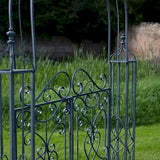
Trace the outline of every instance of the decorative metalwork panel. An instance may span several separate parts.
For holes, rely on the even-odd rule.
[[[101,88],[94,82],[85,70],[81,69],[77,69],[74,74],[71,81],[69,75],[65,72],[59,72],[51,78],[51,79],[36,99],[35,110],[36,117],[35,124],[35,140],[36,138],[35,149],[36,147],[35,159],[81,159],[81,156],[86,157],[86,159],[108,159],[109,153],[108,151],[110,126],[109,121],[109,109],[110,111],[109,102],[109,95],[110,90],[106,88],[106,76],[101,74],[100,79],[103,83]],[[26,104],[24,98],[22,98],[22,95],[30,93],[30,86],[24,86],[20,91],[20,99],[25,108],[20,108],[16,109],[16,117],[17,131],[22,133],[22,147],[21,154],[16,156],[20,159],[25,156],[25,159],[29,159],[27,153],[26,155],[25,150],[30,147],[31,137],[31,119],[30,104]],[[56,90],[52,84],[58,75],[63,74],[68,80],[68,84],[67,88],[60,86]],[[76,81],[76,75],[81,73],[79,72],[85,73],[88,79],[85,84],[81,82]],[[54,139],[58,137],[58,140]]]
[[[118,52],[112,54],[110,58],[111,58],[110,63],[112,70],[111,80],[112,96],[112,117],[111,122],[112,120],[111,147],[111,157],[114,159],[125,159],[129,160],[134,159],[135,145],[135,110],[136,102],[135,104],[136,87],[135,89],[136,83],[136,60],[134,55],[130,52],[128,52],[128,61],[124,60],[125,54],[125,35],[120,36],[122,40],[121,44],[122,44]],[[122,80],[125,81],[125,85],[121,83],[120,85],[120,79],[124,79]],[[123,68],[124,72],[120,72],[120,68]]]
[[[34,23],[34,1],[30,0],[30,18],[32,42],[33,61],[27,60],[24,55],[22,27],[21,22],[21,0],[18,1],[20,37],[21,47],[21,51],[17,51],[15,44],[15,33],[13,29],[12,10],[13,1],[9,0],[9,30],[7,34],[9,38],[7,48],[0,56],[8,55],[9,59],[9,67],[0,70],[0,159],[22,160],[49,159],[67,159],[71,160],[84,158],[88,160],[95,160],[99,159],[112,160],[135,160],[135,120],[136,98],[136,70],[137,64],[135,56],[128,50],[128,29],[127,6],[127,1],[124,0],[125,26],[125,33],[121,37],[121,46],[119,39],[119,11],[118,0],[115,0],[117,11],[117,48],[115,53],[110,54],[111,44],[111,29],[110,6],[109,0],[106,0],[108,15],[108,52],[109,74],[109,85],[107,81],[105,74],[100,75],[100,82],[96,83],[85,70],[80,68],[75,71],[71,77],[64,71],[59,72],[52,77],[36,98],[35,95],[36,50],[35,42]],[[4,142],[4,133],[3,118],[4,112],[2,106],[2,74],[9,74],[9,134],[10,154],[6,155],[6,150]],[[18,82],[22,86],[19,92],[20,103],[16,107],[15,97],[17,94],[14,84]],[[22,63],[20,67],[16,65],[16,61],[17,56],[22,58]],[[62,86],[58,86],[53,82],[57,79],[64,82]],[[30,75],[29,85],[25,83],[25,76]],[[85,76],[85,80],[81,81],[78,77]],[[17,75],[21,77],[20,81],[16,81]],[[120,83],[121,80],[125,83]]]

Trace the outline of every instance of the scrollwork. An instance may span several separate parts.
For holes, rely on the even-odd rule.
[[[24,154],[19,156],[19,160],[27,160],[27,156]]]
[[[17,123],[16,123],[18,128],[22,129],[23,126],[24,130],[30,130],[31,123],[30,114],[31,114],[29,110],[24,110],[24,112],[20,111],[18,113],[16,117],[16,119]]]
[[[7,155],[3,154],[2,153],[2,157],[0,157],[1,159],[8,160],[8,159]]]
[[[106,75],[105,74],[101,74],[100,76],[100,80],[103,81],[104,85],[103,83],[103,87],[99,87],[93,80],[87,72],[83,69],[80,68],[76,70],[73,75],[72,80],[72,86],[73,92],[77,95],[79,95],[90,92],[91,94],[94,90],[95,92],[95,89],[101,90],[105,88],[107,83]],[[76,82],[76,75],[80,72],[81,72],[85,74],[88,78],[88,81],[84,84],[81,82]],[[78,92],[76,88],[79,88],[79,90]]]
[[[57,110],[57,106],[54,102],[53,104],[47,104],[42,106],[40,105],[41,106],[36,106],[35,110],[36,112],[36,120],[39,122],[46,122],[50,120],[54,117],[55,117],[56,113],[58,109]]]
[[[27,103],[24,102],[25,98],[25,97],[23,96],[28,95],[31,93],[31,89],[30,86],[26,85],[25,85],[23,86],[22,86],[19,92],[19,97],[22,104],[26,106],[31,106],[29,105],[31,104]],[[27,98],[27,100],[28,100],[28,99]]]
[[[107,153],[108,155],[107,149],[105,149],[103,154],[105,155],[103,157],[101,152],[100,154],[99,152],[101,141],[101,134],[97,129],[97,127],[94,127],[96,128],[92,130],[94,131],[88,130],[87,129],[87,134],[84,140],[84,151],[87,158],[90,159],[91,153],[91,152],[95,153],[92,155],[94,160],[96,156],[97,157],[101,159],[103,159],[107,158]],[[106,148],[106,146],[103,147]]]
[[[71,81],[69,76],[68,73],[64,72],[65,71],[61,71],[57,73],[53,76],[52,77],[44,88],[41,92],[37,97],[35,100],[36,101],[42,96],[43,101],[46,102],[50,102],[58,99],[58,98],[60,99],[67,98],[70,93],[71,87]],[[58,76],[62,76],[63,74],[63,79],[67,79],[68,83],[68,86],[67,87],[63,86],[56,87],[52,85],[54,81]]]
[[[99,156],[98,152],[100,147],[101,139],[101,134],[98,129],[97,122],[99,117],[100,121],[105,122],[106,118],[106,113],[105,115],[106,108],[108,101],[108,90],[105,88],[107,80],[105,75],[103,74],[100,75],[100,80],[103,82],[100,88],[97,84],[96,84],[85,70],[81,69],[77,69],[74,73],[71,82],[69,75],[65,72],[61,71],[54,75],[40,93],[35,100],[35,114],[36,112],[35,119],[38,125],[45,124],[45,137],[42,136],[35,132],[41,144],[37,149],[37,159],[43,159],[47,158],[54,159],[58,159],[58,153],[56,150],[56,144],[54,140],[54,133],[66,136],[66,126],[68,126],[68,120],[67,116],[70,116],[71,110],[74,109],[73,116],[75,111],[78,118],[78,122],[80,128],[85,130],[87,126],[87,134],[84,141],[84,149],[86,153],[86,156],[89,156],[91,150],[95,152],[95,156]],[[17,116],[17,127],[22,129],[22,122],[27,132],[24,136],[25,141],[25,145],[27,146],[31,145],[31,130],[30,132],[31,125],[31,121],[26,121],[26,119],[22,120],[21,116],[22,114],[22,109]],[[25,105],[28,110],[23,109],[23,114],[26,114],[29,109],[30,105],[27,100],[27,96],[31,94],[31,88],[25,84],[20,90],[20,99],[23,105]],[[57,76],[60,76],[61,74],[68,79],[68,86],[62,86],[64,85],[58,87],[54,85],[54,80],[56,80]],[[83,72],[88,78],[88,81],[85,81],[85,83],[77,82],[76,77],[79,72]],[[50,136],[48,138],[48,130],[51,124],[54,128],[51,132]],[[89,153],[86,148],[85,148],[87,144],[91,147]],[[69,95],[72,93],[74,95]],[[30,112],[27,113],[30,115]],[[38,102],[43,101],[40,103]]]

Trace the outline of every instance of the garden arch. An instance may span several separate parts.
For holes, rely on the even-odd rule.
[[[15,33],[13,27],[12,9],[13,1],[9,0],[9,30],[7,34],[9,38],[7,50],[0,54],[1,57],[9,55],[9,68],[2,68],[0,71],[0,160],[8,159],[13,160],[22,159],[24,160],[29,159],[33,160],[38,159],[81,159],[82,153],[86,159],[114,159],[135,160],[135,120],[136,98],[136,58],[128,49],[128,29],[127,6],[127,1],[124,0],[125,22],[125,33],[121,37],[121,45],[119,38],[119,15],[118,0],[116,0],[117,16],[117,47],[116,52],[112,54],[110,50],[111,36],[111,24],[109,0],[106,0],[108,15],[108,47],[109,79],[109,85],[107,85],[107,79],[104,73],[99,77],[102,82],[101,86],[97,85],[87,72],[81,68],[78,68],[71,77],[64,71],[60,71],[52,77],[36,97],[35,90],[35,76],[37,68],[36,63],[36,50],[34,24],[34,1],[30,0],[30,18],[32,42],[32,62],[24,57],[22,30],[21,19],[21,0],[18,1],[21,44],[21,52],[17,51],[15,44]],[[9,75],[9,115],[10,145],[10,154],[6,153],[6,144],[4,144],[3,108],[2,105],[3,100],[2,85],[2,78],[3,74]],[[56,78],[61,76],[65,79],[67,86],[54,87],[53,83]],[[19,99],[21,106],[17,108],[15,97],[16,93],[15,83],[22,84],[19,93]],[[16,62],[17,56],[22,58],[22,67],[17,69]],[[76,78],[77,74],[81,74],[86,76],[86,81],[82,82]],[[30,75],[30,84],[26,86],[25,81],[25,75]],[[63,143],[63,149],[58,149],[58,143]],[[19,83],[15,80],[17,75],[21,77]],[[119,84],[123,78],[125,81],[123,86]],[[54,137],[59,134],[58,142]],[[48,114],[44,120],[42,114]]]

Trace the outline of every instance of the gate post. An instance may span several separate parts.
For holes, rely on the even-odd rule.
[[[35,73],[34,70],[31,74],[31,160],[35,160]]]
[[[16,160],[15,154],[16,152],[15,148],[16,150],[15,141],[16,141],[15,138],[16,134],[15,136],[15,124],[14,109],[14,74],[13,70],[11,70],[9,76],[9,108],[10,124],[10,159],[12,160]],[[12,55],[13,51],[13,49],[11,46],[10,51],[10,55],[12,60],[13,53]]]
[[[127,4],[127,0],[123,1],[124,5],[125,23],[125,33],[121,37],[121,44],[120,46],[119,35],[120,31],[119,12],[118,0],[115,0],[116,4],[117,14],[117,40],[116,49],[115,53],[111,54],[110,55],[111,32],[110,10],[109,5],[109,1],[107,0],[108,18],[108,51],[109,73],[109,87],[111,90],[111,94],[112,104],[111,102],[112,110],[111,117],[112,124],[112,128],[111,137],[114,137],[111,140],[111,159],[115,159],[134,160],[135,158],[134,153],[135,155],[135,126],[136,94],[136,58],[132,52],[128,50],[128,25]],[[119,83],[123,80],[126,84]],[[125,71],[122,73],[121,67]]]

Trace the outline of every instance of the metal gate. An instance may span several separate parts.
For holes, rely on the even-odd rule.
[[[71,77],[64,71],[60,71],[51,78],[40,93],[36,97],[35,89],[36,57],[35,33],[34,28],[34,1],[30,0],[30,16],[32,43],[32,61],[25,59],[24,55],[21,16],[21,0],[18,0],[20,37],[21,47],[21,52],[17,51],[15,44],[15,34],[13,27],[12,8],[13,4],[12,0],[9,0],[9,30],[7,34],[9,38],[7,50],[0,54],[3,62],[3,56],[9,55],[9,68],[2,68],[0,71],[0,159],[20,160],[51,159],[67,159],[71,160],[75,159],[80,160],[84,157],[88,160],[92,159],[121,160],[135,160],[135,120],[136,98],[136,58],[128,49],[128,31],[127,4],[126,0],[124,0],[125,22],[125,33],[121,37],[121,45],[119,38],[119,15],[118,0],[116,0],[117,16],[117,48],[115,53],[111,54],[110,48],[111,38],[111,24],[109,0],[106,0],[108,15],[108,47],[109,79],[109,84],[107,84],[107,79],[105,74],[100,75],[101,84],[100,87],[84,69],[78,68]],[[2,85],[2,80],[3,74],[9,76],[9,136],[9,144],[4,143],[4,138],[6,133],[3,125],[4,121],[3,118],[5,114],[2,107],[3,100]],[[21,87],[19,91],[19,97],[20,105],[16,106],[15,96],[17,95],[17,88],[15,88],[15,83],[20,83]],[[55,86],[54,79],[65,80],[66,86]],[[16,62],[16,57],[22,57],[22,67],[17,69]],[[86,76],[85,82],[80,81],[77,77],[78,74]],[[30,84],[25,84],[26,75],[30,77]],[[20,81],[16,81],[16,76],[20,76]],[[10,153],[7,154],[8,147],[5,146],[9,146]],[[123,84],[119,82],[125,80]]]

